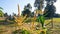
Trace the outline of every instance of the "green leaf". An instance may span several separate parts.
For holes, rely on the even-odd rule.
[[[43,24],[42,25],[43,28],[45,19],[43,15],[42,15],[37,18],[39,23]]]

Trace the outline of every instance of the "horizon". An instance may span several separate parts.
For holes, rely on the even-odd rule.
[[[17,4],[19,4],[21,13],[23,9],[24,11],[24,6],[28,4],[29,2],[31,4],[32,8],[32,12],[33,12],[35,8],[34,5],[35,0],[0,0],[0,8],[1,6],[4,10],[3,11],[4,13],[8,13],[9,16],[11,14],[12,16],[13,13],[18,14],[18,8]],[[60,14],[60,11],[59,13],[60,9],[60,7],[59,9],[60,4],[58,4],[60,1],[60,0],[57,0],[56,4],[55,2],[54,4],[56,8],[56,13]]]

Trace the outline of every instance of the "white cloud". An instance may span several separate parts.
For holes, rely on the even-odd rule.
[[[60,0],[56,0],[58,1],[54,4],[56,7],[56,13],[60,14]]]

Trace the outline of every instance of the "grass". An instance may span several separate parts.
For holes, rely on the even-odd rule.
[[[53,23],[60,23],[60,18],[53,18]],[[49,20],[45,20],[45,24],[47,24],[51,22],[51,19],[47,19]]]

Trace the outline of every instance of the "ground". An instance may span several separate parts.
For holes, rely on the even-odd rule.
[[[25,28],[29,29],[31,25],[27,24],[23,24],[23,26],[20,26],[20,27],[15,24],[11,24],[7,25],[0,25],[0,34],[12,34],[13,31],[18,30],[22,28]],[[47,32],[50,34],[60,34],[60,18],[54,18],[54,26],[52,30],[51,25],[52,24],[50,24],[45,27],[49,29]],[[46,20],[45,24],[46,23],[47,24],[49,20]],[[35,32],[33,33],[35,34]]]

